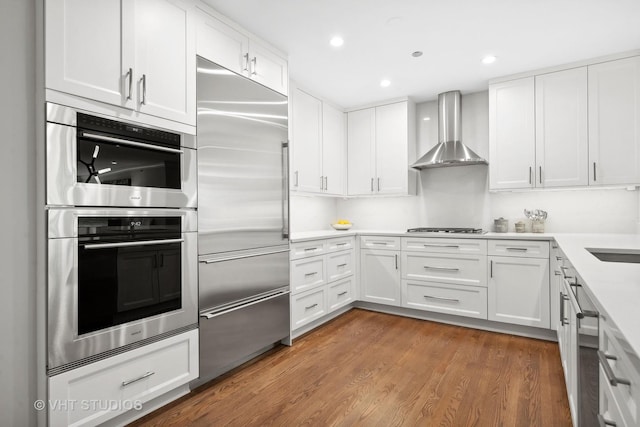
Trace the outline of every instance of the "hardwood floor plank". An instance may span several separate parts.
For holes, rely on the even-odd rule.
[[[134,426],[398,426],[571,426],[563,375],[556,343],[536,340],[354,309],[296,340],[293,347],[279,347],[201,387],[184,397],[135,422]]]

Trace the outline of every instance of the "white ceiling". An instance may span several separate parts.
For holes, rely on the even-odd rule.
[[[410,96],[419,102],[435,99],[438,93],[459,88],[464,94],[487,89],[487,81],[491,78],[640,48],[640,0],[207,0],[203,0],[218,11],[288,54],[290,77],[303,87],[345,108],[397,97]],[[345,39],[344,45],[337,49],[329,45],[330,38],[337,34]],[[492,65],[483,65],[480,60],[487,54],[494,54],[499,59]],[[388,88],[382,88],[379,83],[384,77],[392,82]],[[413,58],[411,53],[417,50],[424,51],[423,57]]]

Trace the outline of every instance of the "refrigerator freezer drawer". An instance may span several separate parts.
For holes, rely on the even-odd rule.
[[[235,256],[209,258],[201,256],[199,261],[199,311],[203,311],[224,306],[278,289],[289,286],[289,248],[275,248],[272,250],[264,252],[243,253]]]
[[[200,316],[200,381],[206,381],[215,377],[234,367],[240,361],[264,348],[289,336],[290,330],[290,308],[289,293],[284,293],[275,297],[266,299],[218,313],[209,319],[205,316]]]

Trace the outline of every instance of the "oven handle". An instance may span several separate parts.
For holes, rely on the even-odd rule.
[[[145,241],[127,242],[109,243],[89,244],[85,244],[84,247],[86,249],[100,249],[113,248],[124,247],[143,246],[164,244],[177,243],[181,243],[185,240],[181,238],[179,239],[169,239],[153,240]]]
[[[86,138],[102,141],[110,142],[142,148],[172,153],[181,154],[183,153],[183,150],[143,143],[119,138],[112,137],[86,132],[81,132],[81,135]]]

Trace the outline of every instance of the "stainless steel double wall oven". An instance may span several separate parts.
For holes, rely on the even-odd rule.
[[[198,315],[197,290],[197,168],[195,137],[152,128],[62,106],[47,103],[46,177],[48,224],[48,289],[48,374],[52,375],[166,336],[197,327]]]

